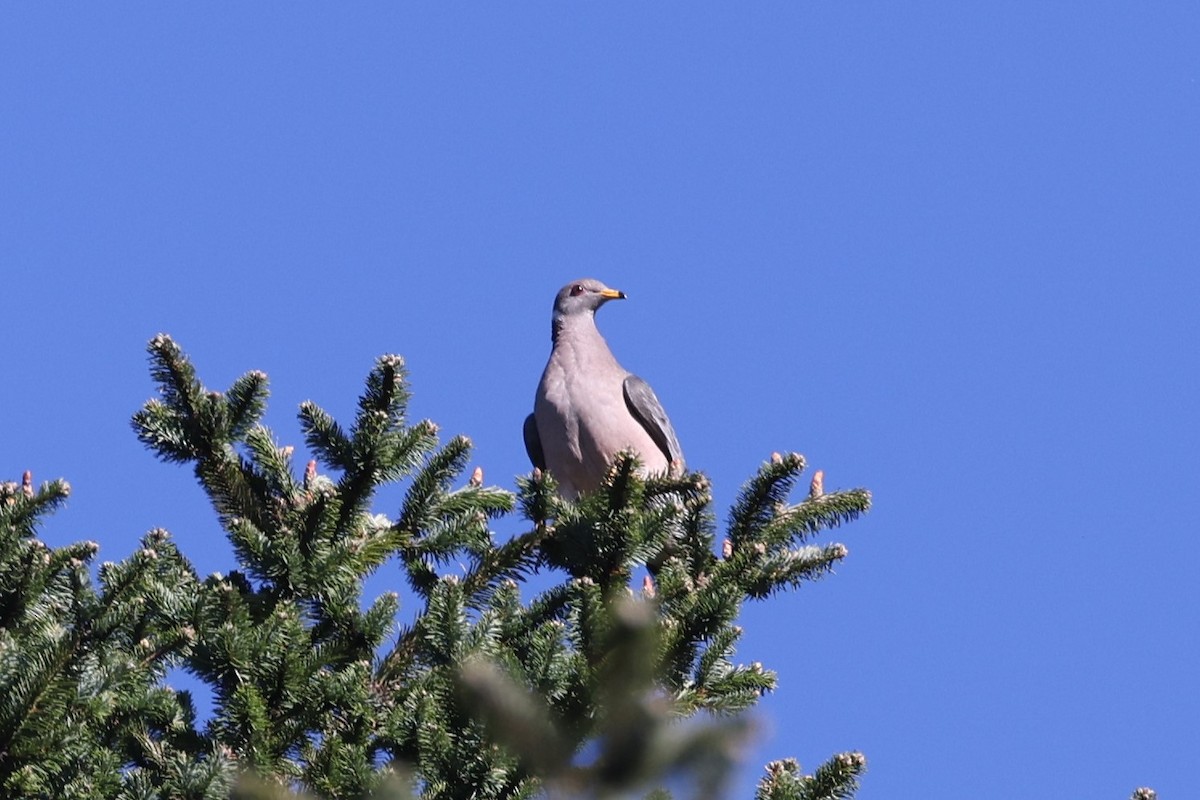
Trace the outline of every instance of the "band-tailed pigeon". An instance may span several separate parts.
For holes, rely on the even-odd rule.
[[[627,449],[639,455],[644,474],[683,469],[683,455],[671,423],[649,384],[620,367],[594,323],[595,310],[611,299],[625,299],[625,295],[591,278],[568,283],[555,297],[552,327],[552,350],[536,393],[534,413],[527,417],[523,426],[526,449],[533,466],[549,471],[557,481],[560,494],[569,499],[597,488],[616,454]]]

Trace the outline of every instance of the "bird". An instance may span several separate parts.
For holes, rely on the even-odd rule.
[[[558,292],[553,305],[551,352],[535,394],[534,412],[525,419],[523,432],[526,451],[535,468],[552,473],[561,496],[570,501],[599,487],[613,460],[621,451],[632,451],[640,459],[642,475],[683,471],[684,458],[675,430],[655,393],[646,381],[621,367],[595,324],[595,311],[611,300],[626,299],[626,293],[610,288],[596,279],[585,278],[569,283]]]

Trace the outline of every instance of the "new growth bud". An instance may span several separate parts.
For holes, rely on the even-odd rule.
[[[810,498],[817,498],[823,495],[823,479],[824,475],[823,470],[817,470],[814,474],[811,481],[809,494]]]

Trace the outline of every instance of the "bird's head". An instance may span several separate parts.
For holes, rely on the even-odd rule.
[[[571,282],[562,288],[556,296],[554,306],[554,320],[570,318],[579,315],[591,315],[602,305],[611,299],[625,299],[626,295],[622,292],[612,289],[595,279],[587,278]]]

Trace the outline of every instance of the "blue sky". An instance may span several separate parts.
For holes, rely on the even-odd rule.
[[[810,768],[837,750],[863,749],[870,764],[859,798],[1123,797],[1146,783],[1166,797],[1199,797],[1200,703],[1194,674],[1200,635],[1197,323],[1200,275],[1200,6],[1016,2],[990,8],[959,3],[631,4],[394,7],[273,4],[6,6],[0,13],[0,322],[7,346],[0,378],[0,473],[71,480],[73,500],[44,533],[51,542],[98,539],[102,558],[123,559],[148,528],[168,527],[202,571],[230,569],[229,552],[189,469],[159,464],[137,443],[127,419],[152,392],[142,348],[157,331],[172,333],[214,388],[253,368],[272,376],[271,424],[282,442],[300,444],[294,410],[306,398],[347,416],[375,356],[404,354],[414,385],[413,415],[472,436],[488,481],[509,487],[528,468],[519,432],[548,350],[549,306],[559,285],[593,275],[631,295],[601,312],[599,324],[624,365],[651,381],[672,416],[691,466],[709,473],[722,509],[771,450],[797,450],[826,472],[826,487],[869,486],[876,501],[870,517],[835,533],[851,552],[835,576],[747,610],[741,657],[778,670],[781,687],[760,706],[764,730],[737,785],[746,797],[764,761],[792,754]]]

